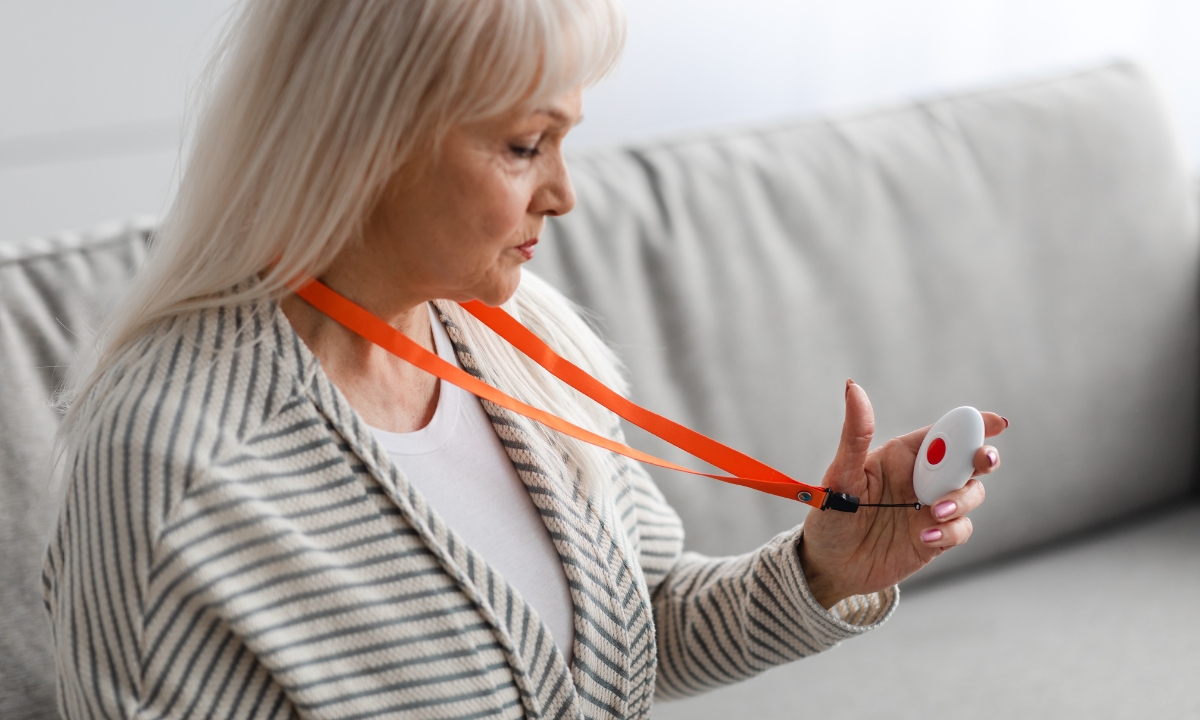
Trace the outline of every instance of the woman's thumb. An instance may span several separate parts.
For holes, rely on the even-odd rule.
[[[846,470],[859,470],[864,465],[874,433],[874,418],[872,406],[864,389],[848,378],[846,386],[845,400],[846,404],[844,423],[837,456],[837,464]]]

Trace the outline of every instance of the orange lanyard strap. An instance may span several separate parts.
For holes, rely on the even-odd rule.
[[[420,369],[506,409],[529,418],[566,435],[644,463],[751,488],[766,493],[798,501],[816,508],[824,508],[830,492],[824,487],[803,484],[747,455],[639,406],[618,394],[554,351],[532,332],[503,310],[472,301],[462,305],[466,310],[531,359],[556,377],[626,420],[732,475],[728,476],[700,472],[648,454],[575,425],[557,416],[517,400],[437,356],[371,313],[314,279],[294,289],[297,295],[346,328]]]

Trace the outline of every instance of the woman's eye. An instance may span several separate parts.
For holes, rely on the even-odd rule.
[[[532,146],[510,145],[510,150],[518,157],[522,159],[531,159],[539,153],[539,150],[537,146]]]

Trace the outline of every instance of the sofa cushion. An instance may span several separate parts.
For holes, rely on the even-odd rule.
[[[1058,720],[1199,718],[1200,628],[1194,610],[1200,603],[1200,506],[1162,508],[1102,535],[1086,537],[960,578],[906,592],[900,611],[884,628],[832,650],[695,699],[656,705],[654,715],[659,720],[682,720],[820,718],[824,720],[966,718],[981,720],[1051,718]]]
[[[54,238],[0,243],[0,609],[0,719],[27,720],[57,718],[49,627],[43,608],[40,579],[42,556],[58,510],[48,482],[48,453],[59,419],[48,402],[89,331],[95,329],[108,306],[144,258],[148,222],[138,222]]]
[[[580,204],[572,214],[553,220],[533,267],[598,316],[602,328],[628,362],[636,400],[810,482],[819,480],[837,445],[845,379],[851,376],[871,394],[881,440],[928,424],[953,407],[967,404],[1005,414],[1013,424],[999,442],[1005,466],[988,484],[989,500],[976,514],[972,542],[936,561],[925,576],[1052,540],[1188,492],[1192,475],[1197,407],[1197,214],[1190,173],[1155,86],[1137,67],[1119,63],[1061,78],[927,101],[840,119],[796,122],[579,154],[571,164]],[[656,469],[654,474],[685,521],[689,548],[713,554],[748,550],[804,517],[803,505]],[[629,433],[634,444],[678,460],[682,455],[639,432]]]

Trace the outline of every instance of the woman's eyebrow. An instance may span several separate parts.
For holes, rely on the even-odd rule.
[[[583,114],[572,122],[570,118],[567,114],[556,108],[543,108],[534,111],[534,114],[543,114],[551,117],[561,123],[568,124],[572,127],[579,125],[584,119]]]

